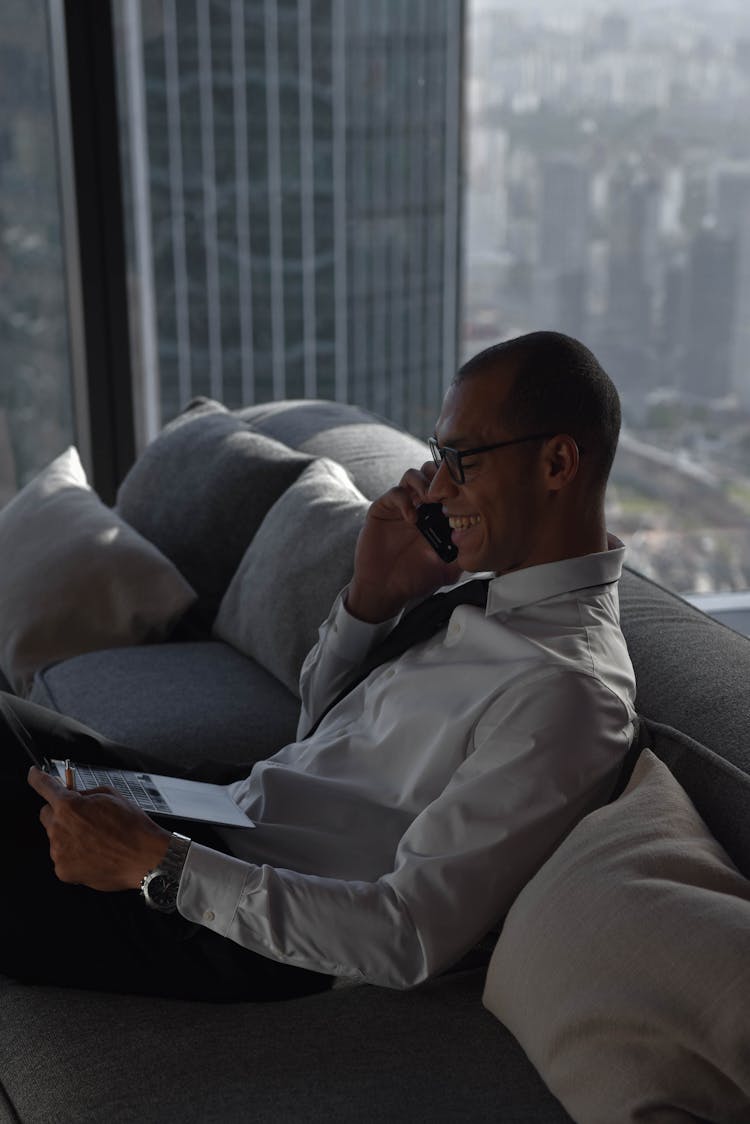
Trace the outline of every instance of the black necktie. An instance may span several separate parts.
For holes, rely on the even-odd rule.
[[[471,604],[485,608],[490,579],[475,579],[457,586],[445,593],[432,595],[405,614],[399,623],[380,644],[375,647],[356,671],[348,684],[322,713],[305,737],[310,737],[331,709],[369,675],[371,671],[384,663],[395,659],[416,644],[431,637],[448,622],[454,609],[460,604]]]

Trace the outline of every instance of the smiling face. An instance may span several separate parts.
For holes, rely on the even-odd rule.
[[[472,455],[463,461],[465,481],[461,486],[452,480],[446,464],[442,463],[430,486],[429,497],[432,502],[440,502],[451,524],[453,541],[458,549],[458,561],[464,570],[474,572],[489,570],[499,574],[543,561],[543,544],[549,496],[542,454],[545,442],[540,440]],[[493,371],[474,374],[452,385],[447,392],[435,432],[438,443],[460,451],[525,436],[511,431],[505,419],[503,407],[512,385],[512,376]]]

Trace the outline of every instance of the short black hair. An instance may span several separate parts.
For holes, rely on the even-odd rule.
[[[605,487],[616,451],[621,423],[621,407],[617,389],[592,352],[578,340],[559,332],[539,331],[504,341],[487,348],[463,364],[454,379],[456,383],[473,374],[494,370],[511,373],[513,381],[504,411],[504,420],[514,434],[539,432],[568,433],[585,451],[586,460],[592,465],[592,480],[596,486]]]

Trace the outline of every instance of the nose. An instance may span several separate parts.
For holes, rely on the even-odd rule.
[[[448,468],[446,461],[442,460],[438,469],[431,481],[428,490],[429,499],[433,502],[441,502],[450,497],[456,494],[459,486],[453,479]]]

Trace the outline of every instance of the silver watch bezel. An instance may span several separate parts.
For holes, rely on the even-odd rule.
[[[177,895],[181,876],[191,842],[190,838],[178,832],[172,832],[169,845],[164,857],[158,866],[145,874],[140,884],[140,890],[147,905],[152,908],[165,912],[173,912],[176,908]],[[152,897],[150,891],[151,884],[157,877],[165,880],[168,884],[173,883],[175,889],[168,902],[159,902]]]

